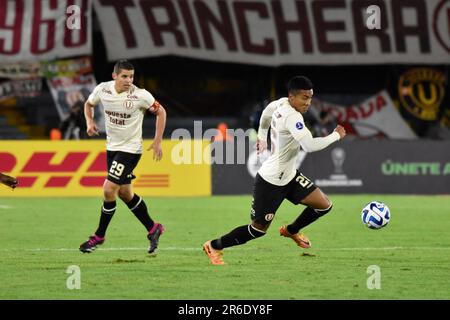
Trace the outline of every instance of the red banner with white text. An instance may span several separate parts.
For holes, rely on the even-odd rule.
[[[329,118],[334,119],[334,122],[343,125],[346,129],[348,135],[352,135],[364,138],[377,137],[395,139],[403,139],[408,140],[417,139],[417,135],[414,132],[400,115],[387,91],[383,90],[377,94],[372,96],[358,104],[348,106],[344,106],[326,102],[314,97],[312,101],[312,108],[310,109],[312,114],[324,114]],[[334,124],[332,129],[329,128],[327,134],[334,128]]]

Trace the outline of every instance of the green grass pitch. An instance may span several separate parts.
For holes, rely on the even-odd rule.
[[[296,247],[293,241],[279,236],[277,227],[292,221],[303,208],[285,201],[279,210],[266,236],[241,246],[226,249],[224,254],[225,266],[212,266],[201,249],[203,242],[225,234],[237,226],[249,223],[251,196],[219,196],[200,198],[145,198],[153,219],[163,223],[167,230],[161,238],[157,256],[149,257],[146,252],[148,244],[144,228],[122,202],[118,202],[118,208],[109,228],[105,244],[92,254],[82,254],[77,248],[97,227],[102,198],[32,198],[22,199],[0,198],[0,299],[97,299],[236,300],[268,299],[272,300],[329,299],[450,299],[450,198],[446,196],[352,195],[330,195],[335,207],[331,213],[304,229],[314,246],[307,250]],[[360,209],[371,200],[384,201],[391,208],[391,221],[386,228],[372,231],[361,224]],[[66,273],[70,266],[79,266],[81,289],[71,289],[66,286],[72,273]],[[372,275],[370,266],[377,266],[379,270],[379,288],[368,289],[368,280]]]

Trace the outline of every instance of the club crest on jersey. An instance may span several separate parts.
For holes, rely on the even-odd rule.
[[[297,122],[296,124],[296,128],[299,130],[303,129],[303,124],[301,122]]]
[[[127,99],[123,102],[123,106],[127,109],[132,109],[133,107],[133,101],[132,101],[128,99]]]
[[[264,218],[265,218],[266,221],[270,221],[274,218],[274,214],[272,213],[268,214],[266,214]]]

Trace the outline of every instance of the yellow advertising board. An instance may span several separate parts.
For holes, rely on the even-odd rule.
[[[13,191],[5,186],[0,185],[0,197],[89,196],[102,196],[102,188],[107,172],[105,141],[101,140],[83,140],[79,141],[0,141],[0,172],[17,177],[20,185]],[[188,144],[191,150],[198,144],[204,152],[204,161],[190,162],[172,158],[174,154],[177,159],[177,152],[180,148],[181,141],[164,140],[162,144],[163,152],[163,159],[157,163],[153,158],[153,150],[146,151],[152,141],[144,141],[144,151],[140,160],[134,171],[136,178],[131,182],[136,193],[145,196],[211,196],[211,172],[209,148],[209,142],[200,140]]]

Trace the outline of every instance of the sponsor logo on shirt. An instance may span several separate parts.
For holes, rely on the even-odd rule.
[[[299,130],[303,129],[303,124],[301,122],[297,122],[296,124],[296,128]]]

